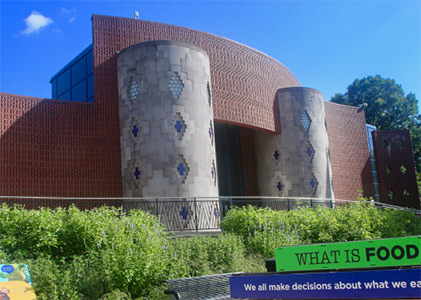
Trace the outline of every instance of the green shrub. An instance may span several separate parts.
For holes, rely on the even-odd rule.
[[[215,236],[202,236],[172,239],[155,217],[138,210],[123,213],[117,209],[105,207],[82,212],[76,208],[28,210],[18,207],[0,206],[0,260],[5,263],[28,263],[38,300],[66,299],[70,300],[119,299],[130,300],[169,299],[163,292],[165,279],[207,275],[228,272],[264,272],[264,257],[273,257],[275,248],[290,245],[394,237],[421,234],[421,220],[414,213],[379,209],[367,202],[341,206],[333,210],[325,208],[305,208],[286,212],[252,207],[232,209],[221,223],[226,233]]]
[[[312,208],[302,208],[290,211],[274,211],[268,208],[256,208],[251,206],[233,209],[228,212],[221,225],[226,232],[238,234],[242,237],[246,245],[248,253],[262,255],[267,258],[274,256],[274,248],[292,245],[349,241],[415,235],[421,234],[421,219],[410,211],[401,211],[386,209],[380,209],[368,201],[361,201],[353,204],[341,205],[334,209],[322,207]]]
[[[224,234],[216,236],[202,236],[187,238],[176,239],[172,240],[167,252],[169,256],[168,260],[170,261],[168,272],[171,278],[191,277],[230,272],[249,271],[264,271],[264,260],[259,257],[247,256],[244,243],[240,237],[233,234]]]
[[[146,296],[153,285],[160,285],[166,278],[166,246],[167,242],[165,228],[159,224],[157,218],[142,211],[131,211],[127,214],[122,214],[118,209],[105,207],[81,212],[77,208],[50,210],[51,209],[27,210],[20,207],[10,207],[3,204],[0,208],[0,249],[8,256],[8,260],[30,261],[34,280],[34,287],[39,299],[99,299],[102,295],[118,290],[136,297]]]

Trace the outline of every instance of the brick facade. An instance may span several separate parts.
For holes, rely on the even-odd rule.
[[[420,209],[420,204],[414,164],[414,159],[412,151],[412,145],[409,131],[403,130],[399,131],[377,131],[373,132],[373,142],[375,153],[377,173],[379,184],[381,202],[395,205]]]
[[[122,191],[120,132],[117,79],[116,53],[131,45],[150,40],[173,40],[190,43],[201,48],[209,55],[211,74],[214,120],[246,127],[240,131],[244,156],[243,163],[247,195],[257,195],[257,176],[254,168],[253,129],[279,134],[281,130],[275,96],[279,88],[301,86],[293,74],[279,62],[258,51],[233,41],[207,33],[176,26],[140,20],[93,15],[92,20],[93,32],[94,80],[95,103],[82,103],[43,99],[0,93],[0,195],[76,197],[121,197]],[[339,199],[356,199],[358,189],[372,195],[372,181],[368,159],[369,155],[365,130],[364,113],[357,113],[357,108],[325,103],[335,197]]]
[[[121,197],[120,145],[118,137],[110,135],[110,127],[119,125],[110,124],[109,117],[115,113],[111,109],[92,104],[51,100],[0,93],[0,126],[0,195],[78,197]]]
[[[280,132],[279,117],[273,105],[277,88],[300,86],[293,74],[283,65],[272,58],[254,49],[230,40],[211,34],[182,27],[134,19],[94,15],[92,19],[93,25],[93,41],[95,96],[95,101],[115,105],[118,94],[116,86],[116,52],[137,43],[154,40],[173,40],[189,43],[203,49],[208,55],[210,60],[214,116],[214,120],[275,132]]]
[[[357,198],[359,191],[363,191],[364,196],[373,196],[374,192],[373,181],[371,173],[370,158],[365,123],[365,116],[364,111],[359,110],[358,108],[329,102],[325,102],[326,122],[329,142],[332,172],[334,194],[336,199],[345,199],[354,200]]]

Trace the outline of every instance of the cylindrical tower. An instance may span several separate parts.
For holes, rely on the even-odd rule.
[[[328,138],[325,119],[324,102],[321,92],[309,88],[296,87],[277,90],[276,100],[279,108],[282,135],[273,135],[268,133],[256,132],[256,148],[259,188],[261,196],[270,196],[301,197],[328,198],[333,198]]]
[[[120,52],[117,60],[122,159],[123,193],[125,197],[207,197],[218,196],[218,188],[216,176],[216,157],[214,143],[214,133],[209,60],[207,54],[199,48],[186,43],[173,41],[154,41],[137,44],[127,48]],[[184,216],[188,215],[188,207],[184,207]]]

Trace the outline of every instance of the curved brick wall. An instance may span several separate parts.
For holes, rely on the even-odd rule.
[[[154,40],[173,40],[186,42],[199,47],[204,50],[209,56],[211,71],[214,116],[215,120],[227,122],[274,132],[280,132],[279,119],[279,114],[274,108],[274,100],[278,88],[301,86],[292,73],[280,63],[272,58],[256,50],[233,41],[211,34],[186,28],[141,20],[105,16],[93,15],[93,42],[95,89],[95,102],[117,105],[118,93],[116,86],[116,52],[137,43]]]
[[[365,114],[363,110],[359,112],[357,107],[342,105],[330,102],[325,102],[325,108],[327,128],[329,142],[334,194],[336,199],[343,199],[356,200],[359,191],[363,191],[365,196],[373,196],[373,181],[371,173],[370,158],[365,123]]]

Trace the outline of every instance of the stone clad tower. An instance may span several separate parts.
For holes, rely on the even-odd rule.
[[[261,132],[256,132],[256,145],[258,175],[260,194],[270,196],[328,198],[333,198],[330,159],[328,138],[325,118],[324,101],[320,92],[309,88],[295,87],[293,88],[284,88],[277,91],[276,99],[279,109],[282,134],[276,136]]]
[[[206,53],[199,48],[186,43],[173,41],[151,41],[130,46],[119,53],[117,61],[122,158],[123,196],[128,197],[207,197],[218,196],[218,185],[216,175],[216,161],[209,59]]]

